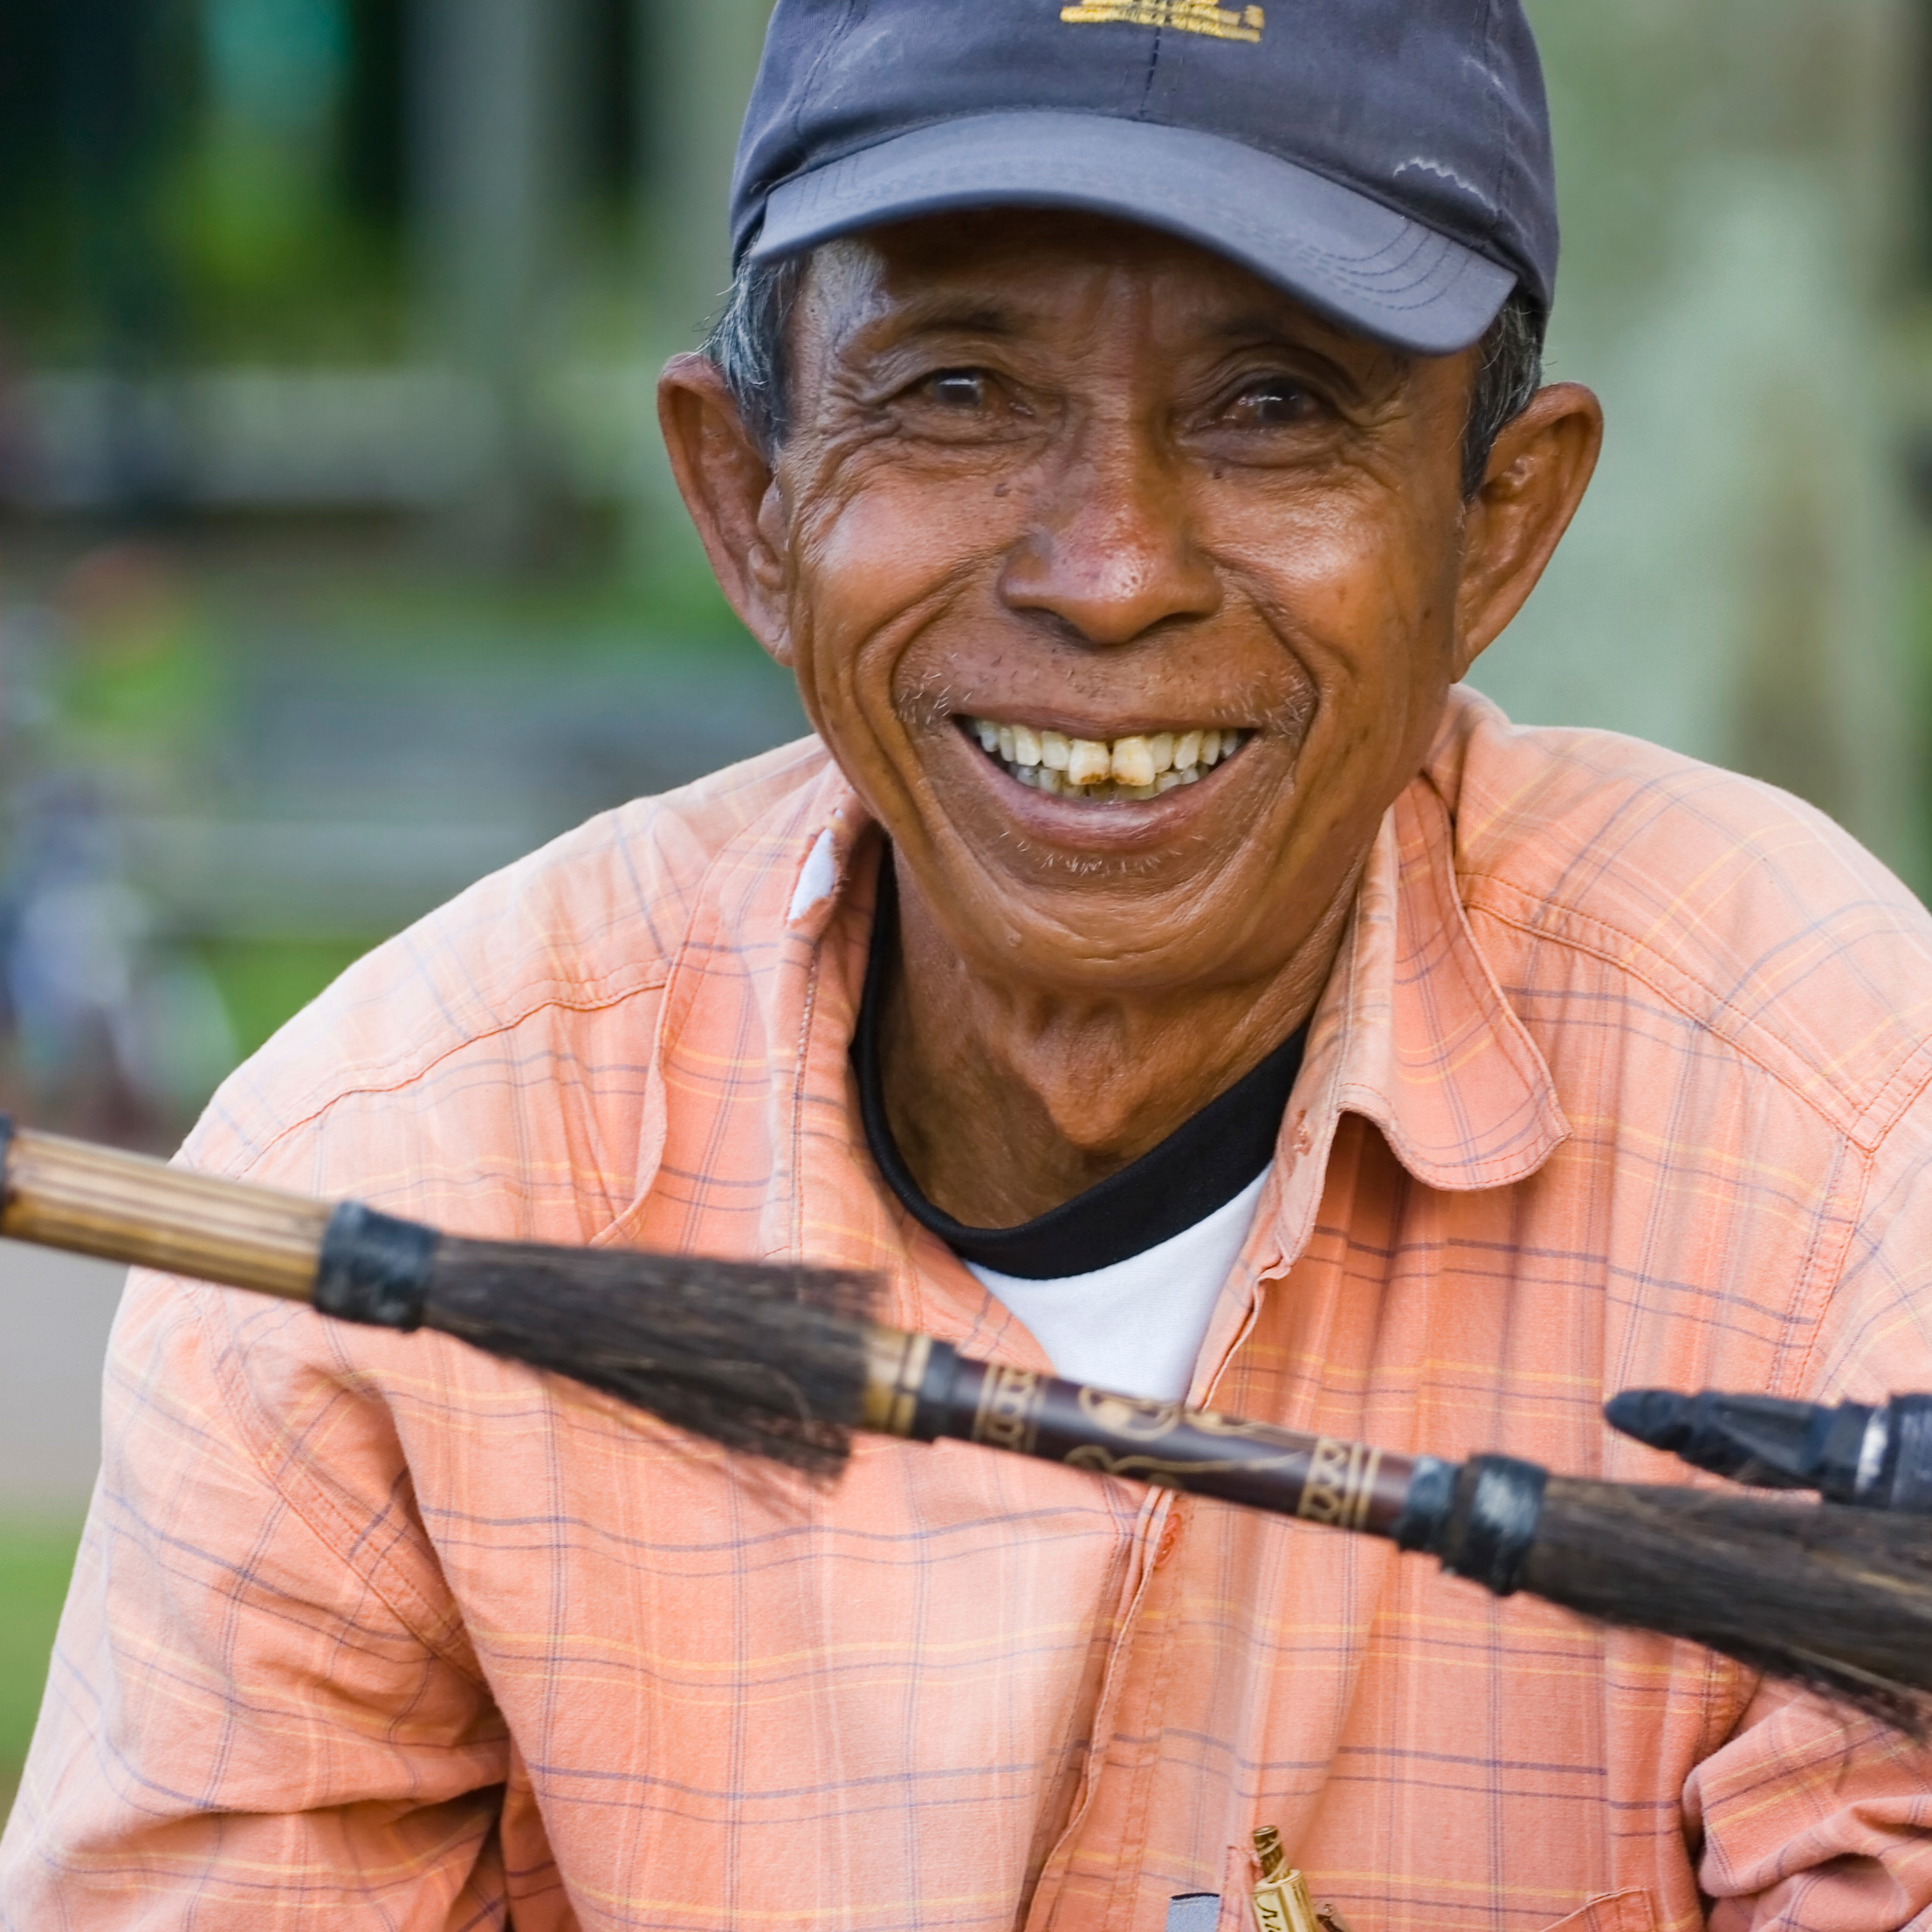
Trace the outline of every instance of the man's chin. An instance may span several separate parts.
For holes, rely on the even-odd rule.
[[[1078,827],[1072,836],[1051,836],[1057,828],[1002,819],[967,821],[963,815],[939,827],[923,826],[900,846],[911,887],[948,945],[982,972],[1075,993],[1162,993],[1213,975],[1245,922],[1232,911],[1265,892],[1267,880],[1253,877],[1255,846],[1238,838],[1225,850],[1219,840],[1167,827],[1097,839]]]

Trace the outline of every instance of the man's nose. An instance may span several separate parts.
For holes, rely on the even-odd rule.
[[[1049,615],[1087,643],[1106,645],[1125,644],[1165,623],[1210,616],[1220,606],[1218,574],[1193,540],[1183,483],[1152,442],[1123,424],[1108,432],[1090,431],[1034,498],[1034,527],[1009,556],[1000,587],[1008,608]]]

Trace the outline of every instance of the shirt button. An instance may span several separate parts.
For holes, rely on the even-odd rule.
[[[1313,1136],[1307,1124],[1306,1114],[1296,1114],[1291,1144],[1298,1153],[1307,1154],[1312,1147]]]

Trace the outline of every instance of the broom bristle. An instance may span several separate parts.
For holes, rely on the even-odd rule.
[[[877,1297],[875,1278],[854,1273],[636,1253],[444,1239],[436,1250],[424,1324],[501,1357],[558,1372],[649,1411],[672,1426],[815,1476],[831,1475],[843,1465],[863,1396],[866,1367],[863,1329]]]
[[[1932,1679],[1932,1522],[1839,1507],[1675,1488],[1629,1486],[1551,1478],[1523,1575],[1524,1589],[1600,1621],[1693,1640],[1773,1676],[1791,1680],[1858,1708],[1918,1739],[1926,1736]]]

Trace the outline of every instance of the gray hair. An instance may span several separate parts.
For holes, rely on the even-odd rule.
[[[747,430],[767,457],[775,454],[787,434],[788,374],[787,347],[789,322],[803,283],[807,256],[791,256],[772,262],[746,262],[737,272],[726,301],[703,344],[703,353],[718,368]],[[1520,289],[1512,294],[1481,341],[1479,364],[1463,443],[1461,479],[1465,498],[1473,498],[1481,488],[1495,443],[1505,427],[1525,409],[1542,385],[1545,318],[1539,306]]]
[[[1465,430],[1462,455],[1462,486],[1465,498],[1473,498],[1481,489],[1495,443],[1504,429],[1527,409],[1544,383],[1544,358],[1547,318],[1540,305],[1520,288],[1512,293],[1479,344],[1479,365]]]
[[[718,369],[748,432],[767,459],[776,454],[788,430],[788,326],[802,285],[808,255],[794,255],[769,262],[747,261],[739,267],[724,306],[702,344],[702,353]]]

